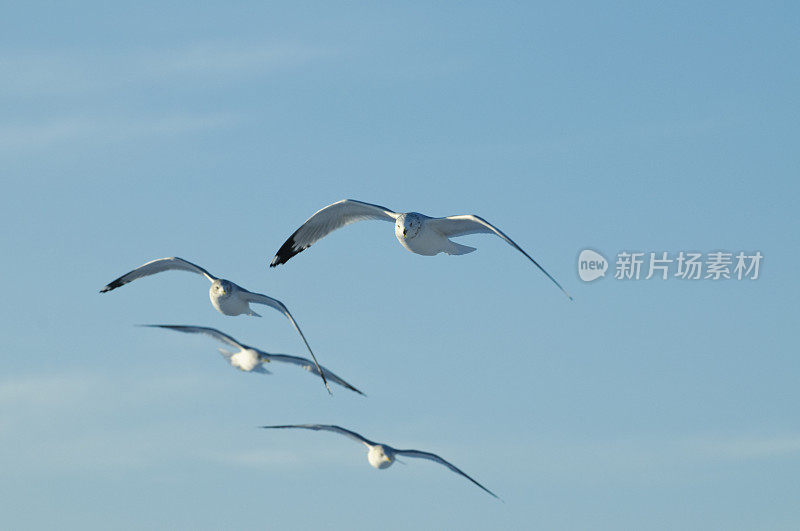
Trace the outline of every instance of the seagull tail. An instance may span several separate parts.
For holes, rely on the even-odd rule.
[[[449,255],[462,255],[470,253],[476,250],[476,248],[464,245],[449,240],[452,247],[444,251]]]
[[[228,360],[234,355],[234,353],[222,348],[218,348],[219,353]]]

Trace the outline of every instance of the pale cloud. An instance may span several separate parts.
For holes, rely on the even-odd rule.
[[[90,396],[91,382],[85,378],[66,375],[39,375],[10,378],[0,381],[0,409],[24,407],[28,408],[35,407],[70,407]]]
[[[290,436],[276,437],[266,430],[254,428],[255,438],[258,442],[256,447],[248,447],[253,441],[239,447],[232,447],[227,451],[197,452],[197,458],[219,463],[250,468],[297,468],[342,467],[367,465],[365,448],[360,445],[352,445],[350,441],[331,441],[324,437],[318,439],[314,437],[292,440]]]
[[[202,431],[202,440],[209,445],[219,444],[219,440],[229,436],[226,429],[221,434],[216,426],[208,426],[197,421],[205,416],[202,408],[198,408],[198,397],[232,395],[231,384],[218,379],[188,374],[155,375],[147,378],[124,375],[108,378],[99,373],[68,373],[57,375],[31,375],[0,380],[0,470],[28,473],[50,473],[57,471],[97,470],[152,466],[181,459],[195,459],[190,450],[196,446],[197,434]],[[178,417],[154,418],[153,413],[161,411],[166,404]]]
[[[800,435],[777,435],[775,436],[744,436],[722,437],[718,436],[695,438],[685,440],[682,445],[690,455],[708,459],[719,460],[740,461],[776,458],[796,454],[800,455]]]
[[[149,467],[181,460],[259,469],[367,466],[361,446],[327,437],[295,437],[268,433],[254,425],[242,426],[240,420],[207,423],[205,407],[216,401],[211,397],[235,397],[237,388],[234,380],[194,374],[161,374],[144,378],[131,375],[115,375],[112,380],[99,373],[42,374],[0,379],[0,468],[24,472],[47,473],[54,471],[105,470],[134,467]],[[594,483],[617,481],[651,484],[696,474],[696,470],[735,467],[754,461],[800,459],[800,433],[787,432],[763,433],[699,433],[676,436],[635,435],[626,438],[585,440],[533,440],[515,443],[500,440],[484,445],[480,456],[459,440],[427,440],[424,446],[476,471],[488,467],[508,467],[544,481]],[[491,455],[518,455],[522,459],[496,461]],[[399,445],[420,446],[420,440],[395,442]]]
[[[273,75],[278,71],[290,70],[337,54],[334,50],[294,43],[262,44],[196,43],[180,47],[115,51],[69,51],[0,53],[0,68],[4,73],[0,86],[0,99],[47,101],[34,107],[34,112],[15,118],[11,112],[0,125],[0,150],[9,151],[47,148],[60,143],[81,143],[92,145],[156,137],[161,138],[231,128],[247,119],[246,113],[210,112],[154,113],[102,111],[104,98],[112,98],[116,110],[121,96],[127,92],[138,94],[151,89],[160,93],[165,90],[194,91],[201,85],[235,83],[248,76]]]
[[[202,43],[177,49],[153,52],[139,61],[139,67],[143,73],[149,73],[157,76],[189,74],[213,75],[222,74],[254,74],[267,72],[275,69],[301,66],[311,61],[335,55],[333,50],[301,45],[251,45],[247,46],[222,44]]]
[[[82,116],[57,118],[31,123],[12,123],[0,124],[0,149],[11,150],[44,148],[61,143],[96,141],[103,143],[126,141],[135,139],[160,138],[204,132],[233,127],[244,120],[243,116],[230,113],[183,113],[175,114],[128,117],[116,117],[110,116],[88,117]]]
[[[28,375],[0,380],[0,411],[6,427],[17,429],[28,429],[54,420],[60,423],[68,422],[79,414],[99,415],[113,413],[118,410],[144,407],[167,400],[191,402],[193,397],[199,394],[211,392],[227,392],[228,386],[219,379],[205,378],[194,375],[157,375],[147,378],[139,378],[128,376],[116,376],[113,380],[96,373],[67,373],[54,375]],[[6,430],[0,429],[0,438],[9,434]]]
[[[279,70],[305,66],[312,62],[332,57],[338,54],[337,50],[295,43],[239,44],[205,42],[169,48],[109,51],[81,50],[44,52],[38,51],[23,51],[0,54],[0,68],[4,73],[0,88],[0,95],[11,95],[25,97],[61,94],[68,95],[89,94],[111,90],[118,91],[133,87],[139,90],[144,86],[157,86],[170,83],[206,77],[225,82],[236,80],[243,76],[263,75]]]
[[[288,465],[293,467],[308,464],[306,457],[302,453],[294,451],[261,449],[239,450],[233,448],[227,452],[223,452],[200,454],[199,457],[206,460],[218,463],[245,467],[250,468],[272,468],[278,466],[284,466]]]
[[[655,436],[645,435],[614,439],[576,440],[532,440],[523,445],[503,443],[486,447],[484,451],[521,456],[521,459],[498,465],[534,477],[544,481],[563,483],[606,484],[611,481],[639,484],[651,484],[689,477],[701,470],[739,467],[751,462],[787,459],[800,459],[800,433],[783,433],[767,434],[690,434],[675,436]],[[450,445],[452,455],[469,455],[470,448]],[[435,446],[444,454],[446,445]]]

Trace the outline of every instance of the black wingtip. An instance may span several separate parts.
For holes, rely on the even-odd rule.
[[[122,281],[122,276],[103,287],[100,291],[100,293],[104,293],[110,291],[119,287],[127,283]]]
[[[362,396],[366,397],[367,395],[358,389],[353,386],[348,384],[348,385],[344,386],[348,389]]]
[[[294,256],[299,253],[303,249],[296,249],[292,238],[290,238],[278,251],[270,263],[270,267],[275,267],[285,263]]]
[[[285,263],[293,257],[308,248],[311,245],[307,245],[300,247],[297,243],[296,238],[297,232],[301,229],[299,229],[289,237],[279,249],[270,263],[270,267],[275,267]]]

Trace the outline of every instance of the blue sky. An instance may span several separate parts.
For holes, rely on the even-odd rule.
[[[0,363],[0,512],[10,528],[375,529],[797,529],[800,463],[796,342],[799,249],[797,217],[799,9],[783,3],[670,4],[372,3],[77,3],[5,3],[0,24],[0,148],[4,304],[0,311],[5,348]],[[286,366],[269,376],[241,373],[225,365],[209,339],[132,326],[140,322],[211,325],[263,350],[303,355],[303,344],[280,314],[263,311],[263,319],[224,317],[209,306],[206,280],[180,272],[159,275],[101,296],[102,285],[150,259],[179,255],[252,290],[268,293],[289,305],[322,363],[369,394],[366,399],[337,388],[329,398],[317,378]],[[288,235],[318,208],[347,197],[438,216],[474,212],[497,224],[542,263],[576,298],[572,303],[502,240],[479,235],[459,240],[480,250],[462,257],[412,255],[398,244],[388,224],[366,222],[336,233],[276,270],[265,265]],[[576,256],[588,246],[613,259],[618,251],[760,251],[765,257],[758,281],[580,281]],[[504,505],[440,466],[425,461],[374,471],[361,447],[329,433],[259,431],[259,424],[334,422],[390,444],[438,452],[504,498]]]

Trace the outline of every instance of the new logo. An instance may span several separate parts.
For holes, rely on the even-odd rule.
[[[590,249],[585,249],[581,251],[578,260],[578,272],[580,279],[586,282],[590,282],[604,276],[608,268],[608,262],[605,257],[597,252]]]

